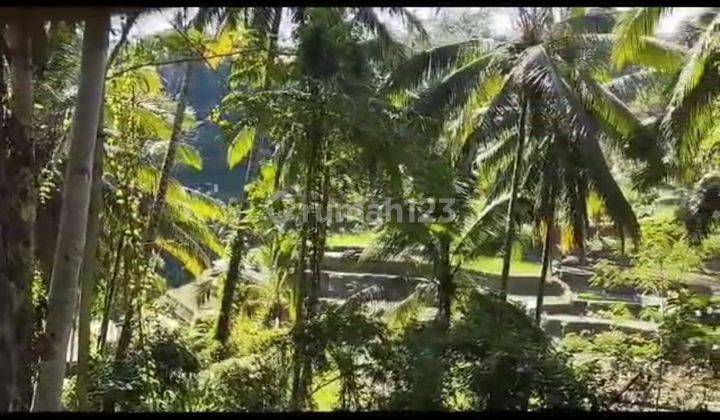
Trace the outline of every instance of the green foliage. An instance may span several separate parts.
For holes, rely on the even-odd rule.
[[[452,324],[447,334],[439,334],[434,325],[410,324],[400,338],[385,370],[387,380],[394,384],[394,390],[385,403],[390,409],[525,409],[582,407],[592,395],[575,377],[563,356],[554,352],[547,339],[520,310],[494,297],[472,292],[460,304],[461,319]],[[503,319],[502,335],[497,332],[499,316]],[[404,366],[415,366],[408,370]]]
[[[599,263],[591,281],[593,285],[609,289],[615,289],[625,287],[635,287],[641,290],[665,296],[669,290],[679,288],[690,271],[700,267],[702,260],[697,250],[690,246],[686,237],[684,228],[677,222],[665,219],[648,219],[643,222],[642,227],[644,243],[633,256],[633,267],[629,269],[620,268],[606,261]]]
[[[234,168],[245,160],[254,146],[255,134],[255,130],[251,128],[240,130],[238,133],[233,139],[228,149],[227,159],[228,167],[233,170]]]

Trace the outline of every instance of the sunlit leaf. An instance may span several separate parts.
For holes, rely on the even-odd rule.
[[[186,144],[182,144],[178,146],[177,152],[176,163],[191,167],[192,168],[199,171],[203,169],[203,162],[202,157],[199,151],[194,147],[190,145]]]
[[[245,159],[249,154],[253,147],[255,138],[255,128],[248,128],[242,130],[236,135],[228,149],[227,160],[229,169],[233,169]]]

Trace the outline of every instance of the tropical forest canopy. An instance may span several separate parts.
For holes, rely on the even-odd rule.
[[[249,7],[137,8],[0,8],[0,373],[0,411],[125,411],[540,410],[720,410],[720,233],[717,222],[720,204],[720,9],[540,7],[492,8]]]

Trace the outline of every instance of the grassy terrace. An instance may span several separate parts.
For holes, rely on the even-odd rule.
[[[328,247],[364,247],[369,246],[373,239],[373,233],[368,231],[354,234],[337,234],[329,237],[327,243]],[[502,270],[502,257],[480,257],[464,264],[464,267],[471,270],[492,274],[500,274]],[[540,272],[541,265],[535,262],[522,260],[514,260],[511,265],[511,269],[510,274],[520,276],[537,276]]]

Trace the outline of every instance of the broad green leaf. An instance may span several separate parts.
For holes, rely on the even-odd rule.
[[[200,152],[194,147],[190,145],[186,144],[180,144],[177,150],[177,155],[176,162],[183,165],[188,166],[198,171],[202,170],[203,164],[202,158]]]
[[[227,160],[229,168],[233,169],[245,159],[249,154],[254,144],[255,134],[255,128],[248,128],[242,130],[236,135],[228,149]]]
[[[140,126],[154,137],[165,140],[170,138],[172,131],[172,125],[170,121],[168,121],[168,115],[162,110],[152,104],[144,104],[135,109],[137,120]]]

